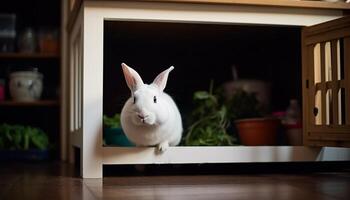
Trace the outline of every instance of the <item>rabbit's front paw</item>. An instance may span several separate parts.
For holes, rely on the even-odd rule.
[[[162,153],[166,151],[169,147],[169,145],[168,141],[167,141],[160,143],[158,146],[158,152]]]

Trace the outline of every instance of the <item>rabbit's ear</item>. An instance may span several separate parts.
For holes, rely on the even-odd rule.
[[[124,63],[121,63],[125,79],[127,84],[131,91],[135,91],[139,86],[143,85],[143,82],[140,76],[135,70],[128,66]]]
[[[166,70],[165,70],[158,75],[153,82],[153,84],[157,85],[160,90],[163,91],[165,89],[169,73],[175,68],[172,65],[171,67]]]

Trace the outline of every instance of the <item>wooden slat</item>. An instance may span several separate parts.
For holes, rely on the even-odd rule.
[[[75,71],[74,76],[75,74],[74,83],[74,88],[75,86],[74,93],[74,100],[75,98],[74,106],[75,110],[74,108],[75,115],[74,113],[74,119],[75,129],[77,129],[79,128],[78,123],[79,109],[79,101],[78,97],[79,91],[79,84],[78,86],[79,80],[78,81],[79,75],[78,69],[79,63],[79,36],[77,37],[74,43],[74,50],[76,55],[75,58],[75,64],[74,69]]]
[[[306,60],[305,62],[306,66],[306,70],[308,70],[310,75],[308,76],[309,80],[310,93],[306,94],[305,93],[306,97],[310,97],[309,98],[308,104],[309,106],[307,111],[310,124],[315,124],[315,117],[313,111],[313,110],[315,107],[315,97],[316,93],[315,86],[314,81],[315,83],[314,70],[314,49],[315,45],[309,45],[308,47],[307,45]]]
[[[331,89],[335,86],[333,85],[338,85],[336,83],[338,82],[328,81],[326,82],[325,82],[324,86],[325,84],[324,89],[327,90]]]
[[[325,64],[325,42],[321,42],[323,43],[320,43],[320,47],[321,71],[321,83],[325,83],[325,69],[326,71]],[[321,92],[321,100],[322,122],[323,125],[326,124],[326,118],[327,114],[326,105],[326,92],[328,92],[324,89],[322,89]]]
[[[329,41],[332,40],[337,40],[337,39],[346,37],[350,36],[350,16],[348,16],[330,21],[313,26],[312,26],[305,28],[304,32],[305,42],[307,44],[312,44]]]
[[[345,80],[340,80],[339,83],[339,88],[345,88],[346,83]]]
[[[310,133],[314,133],[319,132],[317,133],[323,132],[329,134],[327,133],[338,134],[342,134],[346,133],[346,134],[350,133],[350,125],[320,125],[314,126],[316,125],[309,127],[309,131]],[[349,135],[350,137],[350,134]]]
[[[69,13],[67,25],[67,31],[70,33],[72,31],[74,23],[78,17],[79,11],[82,5],[83,0],[74,0],[73,4],[69,6],[72,8],[69,9]]]
[[[303,104],[302,102],[302,112],[303,116],[302,117],[304,126],[303,127],[303,144],[306,145],[307,143],[307,134],[308,132],[306,124],[309,124],[312,120],[309,110],[310,110],[311,105],[309,102],[310,94],[311,88],[310,86],[314,84],[311,81],[311,76],[309,75],[309,71],[310,67],[309,66],[309,62],[310,58],[313,58],[313,54],[309,55],[311,50],[311,54],[313,51],[313,45],[308,46],[304,43],[304,39],[303,34],[304,36],[304,30],[302,30],[302,39],[301,43],[302,51],[302,97]]]
[[[333,116],[332,116],[334,125],[335,124],[339,124],[338,113],[338,98],[339,84],[335,84],[339,81],[337,79],[339,78],[337,77],[338,71],[338,59],[337,44],[337,40],[332,40],[331,43],[331,59],[332,77],[332,100],[332,108],[333,106],[332,112]]]
[[[346,82],[343,80],[337,80],[335,81],[328,81],[324,83],[317,83],[315,84],[315,88],[316,92],[318,90],[330,90],[328,89],[338,88],[338,89],[342,87],[343,88],[345,88]]]
[[[341,18],[329,21],[312,26],[307,27],[304,31],[305,33],[305,37],[308,37],[307,39],[312,36],[316,35],[320,35],[325,36],[329,35],[331,32],[343,29],[349,27],[350,21],[350,16],[346,16]],[[320,42],[322,41],[317,41]]]
[[[340,38],[346,37],[350,36],[350,25],[347,26],[347,27],[339,29],[333,30],[332,32],[326,33],[321,32],[321,33],[310,36],[305,40],[306,44],[313,44],[321,42],[324,42],[337,39]]]
[[[344,70],[345,88],[345,113],[346,111],[345,115],[346,121],[345,121],[347,125],[350,125],[350,55],[350,37],[346,37],[348,38],[344,38]]]
[[[70,143],[71,145],[76,147],[81,148],[82,140],[81,141],[82,135],[82,129],[80,128],[81,129],[77,129],[69,134],[70,136]]]
[[[350,135],[345,133],[341,134],[331,134],[320,132],[314,132],[309,134],[309,139],[312,140],[322,140],[337,141],[342,140],[346,141],[350,141]]]
[[[308,146],[313,146],[320,147],[318,146],[338,147],[350,147],[350,141],[342,141],[338,140],[338,141],[320,140],[309,140],[308,144],[310,145]]]
[[[318,90],[323,90],[321,89],[325,88],[325,84],[323,83],[317,83],[316,82],[315,87],[316,92]]]
[[[78,127],[81,128],[82,124],[82,111],[83,99],[82,92],[83,84],[82,86],[83,80],[83,39],[82,35],[84,34],[80,33],[78,38],[80,39],[78,41],[79,45],[79,54],[78,59],[79,57],[79,63],[78,68],[79,66],[78,72],[79,70],[78,81],[79,84],[78,89],[79,89],[78,94],[79,101],[78,102],[79,106],[78,104]]]

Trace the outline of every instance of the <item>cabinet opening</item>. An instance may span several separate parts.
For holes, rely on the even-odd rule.
[[[171,66],[176,67],[170,74],[165,91],[173,97],[181,112],[184,128],[183,136],[185,136],[191,123],[191,114],[195,108],[193,96],[196,91],[208,91],[212,81],[214,90],[232,81],[234,76],[237,80],[261,81],[252,89],[259,90],[259,83],[266,83],[267,87],[265,96],[257,96],[265,116],[283,117],[294,102],[297,108],[301,111],[302,94],[301,83],[301,27],[285,26],[226,24],[208,24],[161,22],[115,21],[104,21],[104,61],[103,94],[103,111],[105,116],[111,116],[120,112],[125,102],[130,97],[130,92],[125,82],[121,66],[123,62],[135,69],[141,76],[145,83],[151,83],[157,74]],[[276,140],[272,145],[289,145],[287,129],[280,126],[277,133]],[[233,143],[239,145],[241,144],[239,133],[231,120],[227,133],[239,139]],[[230,89],[217,90],[224,97],[228,95]],[[340,90],[339,96],[343,95]],[[314,121],[317,123],[317,116]],[[302,117],[299,112],[298,117]],[[106,131],[104,133],[106,141]]]

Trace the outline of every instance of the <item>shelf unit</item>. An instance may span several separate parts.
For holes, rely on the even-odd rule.
[[[61,16],[61,0],[50,1],[40,0],[35,0],[24,1],[14,0],[3,2],[0,9],[0,13],[10,13],[16,16],[15,26],[16,32],[16,37],[13,41],[15,52],[0,52],[0,78],[5,80],[5,100],[0,102],[0,123],[15,124],[37,127],[41,129],[47,133],[51,143],[55,146],[50,157],[54,159],[59,159],[60,155],[60,114],[61,102],[60,98],[61,92],[59,91],[61,87],[61,53],[59,44],[60,40]],[[12,101],[9,90],[10,73],[17,71],[28,70],[32,68],[38,68],[38,71],[43,74],[43,88],[42,99],[30,102],[24,102]],[[21,52],[18,44],[20,37],[25,38],[24,31],[28,28],[34,29],[34,35],[36,38],[36,52],[31,53],[27,52]],[[40,41],[44,42],[52,37],[56,37],[56,33],[58,46],[57,52],[47,52],[39,51],[40,47]]]
[[[56,58],[58,59],[60,57],[58,53],[0,53],[0,59],[35,59]]]
[[[22,102],[6,100],[7,101],[0,101],[0,107],[8,106],[9,107],[13,107],[17,106],[21,107],[25,107],[36,106],[34,107],[43,106],[49,106],[47,107],[53,106],[57,106],[59,105],[59,101],[55,100],[41,100],[29,102]]]
[[[65,77],[69,77],[69,89],[64,98],[67,102],[67,136],[69,143],[69,155],[70,161],[74,162],[75,147],[79,148],[81,173],[84,178],[103,178],[103,165],[145,164],[230,163],[253,162],[280,162],[349,161],[350,150],[346,148],[316,147],[302,146],[272,146],[246,147],[242,146],[230,147],[171,147],[162,154],[155,154],[156,149],[151,147],[139,148],[129,147],[103,147],[103,132],[102,128],[103,116],[103,76],[104,56],[106,52],[104,48],[104,29],[106,20],[163,22],[239,24],[255,24],[289,26],[311,26],[340,18],[344,15],[343,11],[350,9],[349,5],[344,3],[338,8],[332,8],[333,4],[325,2],[308,2],[280,0],[272,1],[237,1],[211,0],[146,1],[91,1],[76,0],[80,7],[74,20],[74,15],[70,15],[71,24],[66,24],[69,28],[69,65]],[[265,2],[264,6],[261,2]]]

